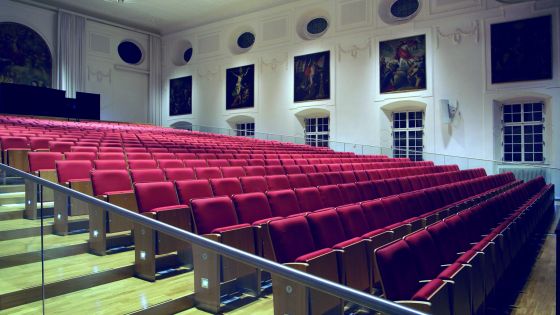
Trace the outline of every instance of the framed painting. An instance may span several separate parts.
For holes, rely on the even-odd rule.
[[[506,22],[502,23],[492,24],[490,28],[491,36],[491,84],[525,81],[543,80],[552,79],[552,19],[550,15],[533,18]]]
[[[170,100],[169,115],[174,116],[192,114],[192,76],[186,76],[170,80]]]
[[[21,24],[10,22],[0,22],[0,83],[11,83],[43,87],[51,87],[52,83],[52,58],[50,50],[47,44],[40,35],[30,28]]]
[[[226,110],[254,107],[254,75],[255,65],[248,65],[239,67],[227,69],[226,72]]]
[[[425,90],[427,81],[426,74],[426,35],[418,35],[409,37],[389,40],[379,42],[380,70],[380,93],[411,92],[409,91]]]
[[[330,97],[330,51],[326,51],[322,52],[310,54],[294,57],[294,102],[300,102],[329,99]]]

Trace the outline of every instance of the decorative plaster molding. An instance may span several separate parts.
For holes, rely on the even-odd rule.
[[[100,84],[106,77],[108,80],[110,84],[111,82],[111,69],[108,69],[107,73],[106,74],[100,70],[94,71],[88,66],[87,71],[88,81],[91,81],[91,77],[94,77]]]
[[[366,43],[362,46],[358,45],[359,44],[354,44],[347,48],[342,47],[342,45],[338,44],[338,58],[340,62],[343,54],[350,54],[353,58],[357,57],[360,51],[363,51],[368,50],[369,57],[371,58],[372,54],[372,46],[371,39],[368,39]]]
[[[457,45],[461,43],[464,36],[470,36],[474,37],[475,43],[479,43],[480,37],[480,27],[479,22],[480,21],[476,20],[471,23],[472,29],[470,30],[464,30],[460,28],[456,28],[455,32],[447,33],[442,33],[439,27],[436,27],[437,35],[437,46],[439,49],[440,38],[443,38],[451,40],[453,44]]]
[[[218,75],[220,70],[218,66],[208,67],[210,66],[200,66],[198,67],[197,68],[197,73],[199,77],[205,79],[209,80],[213,80],[217,78]]]
[[[284,64],[284,69],[288,71],[288,58],[287,54],[285,54],[281,57],[275,57],[268,60],[266,60],[263,56],[260,61],[261,65],[261,71],[265,70],[264,69],[264,68],[269,67],[272,71],[276,71],[278,66]]]

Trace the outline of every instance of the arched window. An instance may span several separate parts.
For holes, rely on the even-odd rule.
[[[255,118],[248,115],[237,115],[232,117],[231,117],[226,121],[229,125],[232,130],[233,128],[235,136],[254,137],[255,135]]]

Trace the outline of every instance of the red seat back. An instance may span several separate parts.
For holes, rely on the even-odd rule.
[[[134,183],[134,189],[139,211],[142,213],[152,211],[158,208],[174,206],[179,205],[178,197],[174,186],[172,182],[164,182]]]

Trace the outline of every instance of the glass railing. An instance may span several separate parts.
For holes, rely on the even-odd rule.
[[[521,163],[457,156],[445,154],[426,152],[418,152],[410,150],[400,150],[400,153],[406,153],[405,156],[412,156],[421,155],[423,160],[433,161],[437,165],[452,164],[457,164],[461,169],[480,168],[484,168],[488,175],[497,174],[512,171],[518,179],[526,180],[531,179],[537,176],[543,176],[549,184],[560,185],[560,168],[542,164]],[[351,152],[362,155],[385,155],[390,157],[394,157],[393,148],[350,143],[330,140],[328,142],[330,148],[339,152]],[[305,138],[301,137],[255,132],[253,139],[272,140],[297,144],[305,144]],[[192,130],[217,134],[236,136],[238,130],[232,129],[193,125]],[[555,190],[555,199],[560,199],[560,190]]]
[[[52,182],[52,176],[47,172],[34,176],[0,163],[0,314],[99,314],[124,314],[143,312],[162,314],[180,313],[190,309],[189,314],[197,312],[195,308],[214,313],[242,308],[243,312],[267,314],[306,314],[308,309],[309,296],[320,297],[321,307],[327,306],[353,313],[378,311],[387,314],[423,314],[390,301],[288,267],[232,247],[225,236],[221,238],[211,235],[205,237],[189,232],[190,227],[180,215],[186,213],[184,209],[164,215],[157,214],[147,215],[136,213],[135,198],[129,194],[103,196],[95,198],[86,193],[87,182],[60,185]]]

